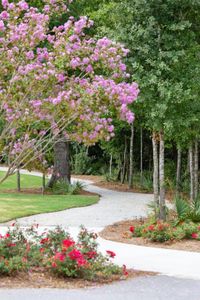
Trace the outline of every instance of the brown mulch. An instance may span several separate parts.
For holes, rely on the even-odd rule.
[[[157,275],[153,272],[148,272],[133,270],[128,270],[129,276],[112,275],[109,279],[104,279],[100,278],[95,281],[90,281],[82,279],[65,278],[61,278],[53,276],[46,272],[45,274],[42,270],[37,271],[29,272],[29,274],[19,274],[14,277],[4,276],[0,276],[0,288],[57,288],[72,289],[92,287],[100,286],[105,284],[109,284],[116,281],[125,280],[132,278],[135,278],[140,276],[144,276]]]
[[[21,189],[20,193],[17,189],[10,189],[2,190],[1,193],[6,193],[23,194],[40,194],[41,196],[42,192],[41,188],[28,188],[26,189]],[[79,195],[92,196],[100,196],[96,193],[93,193],[88,191],[82,190],[80,190]],[[45,191],[44,194],[45,195],[56,195],[54,194],[49,191]]]
[[[200,252],[200,241],[194,240],[171,241],[165,243],[151,242],[142,238],[138,237],[132,238],[129,230],[130,226],[135,226],[139,224],[141,224],[142,220],[128,220],[126,221],[122,221],[106,227],[100,234],[101,237],[107,240],[110,240],[118,242],[136,245],[150,247],[162,248],[171,249],[181,250],[185,251]]]

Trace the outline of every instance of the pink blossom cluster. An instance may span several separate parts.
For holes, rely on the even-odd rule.
[[[33,7],[29,7],[28,3],[23,0],[16,3],[2,0],[3,10],[0,15],[0,99],[3,116],[10,128],[10,138],[13,146],[12,154],[17,155],[22,151],[21,144],[23,139],[19,141],[19,135],[23,133],[23,137],[28,133],[31,149],[33,141],[46,136],[47,127],[54,134],[62,133],[67,139],[92,144],[101,139],[109,140],[114,135],[113,116],[120,118],[130,123],[134,121],[134,115],[129,106],[137,99],[139,91],[137,83],[127,83],[126,78],[130,77],[126,72],[126,66],[123,61],[128,53],[127,49],[105,37],[98,40],[90,38],[85,34],[85,30],[94,24],[86,16],[76,20],[72,17],[63,25],[49,30],[49,21],[52,13],[61,12],[67,9],[65,0],[45,0],[45,5],[42,12]],[[35,127],[31,124],[37,124],[38,132],[43,132],[37,135],[34,133]],[[16,139],[13,143],[14,136]]]

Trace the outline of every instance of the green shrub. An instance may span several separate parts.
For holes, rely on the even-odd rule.
[[[53,194],[57,195],[61,195],[68,194],[73,195],[77,194],[83,189],[84,185],[84,184],[78,181],[72,184],[65,182],[67,181],[61,180],[57,182],[56,182],[53,187],[52,190]]]
[[[200,240],[200,224],[198,224],[191,222],[183,222],[178,225],[174,225],[171,223],[164,222],[160,221],[155,222],[157,223],[146,223],[141,225],[135,226],[131,226],[129,230],[132,234],[133,237],[142,237],[149,240],[149,241],[156,242],[161,242],[161,243],[169,241],[187,239],[193,239]]]
[[[107,250],[107,255],[102,255],[98,250],[98,245],[96,241],[97,237],[96,233],[89,233],[86,229],[82,227],[79,234],[77,242],[75,242],[69,234],[59,227],[39,235],[34,227],[30,229],[22,231],[19,227],[15,226],[10,229],[5,235],[0,237],[0,275],[7,275],[11,276],[21,272],[29,272],[32,268],[39,269],[43,268],[43,272],[50,272],[58,276],[80,278],[91,280],[107,278],[114,274],[121,275],[125,274],[124,268],[117,267],[112,261],[116,253]]]

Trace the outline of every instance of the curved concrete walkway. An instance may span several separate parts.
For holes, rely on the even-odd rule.
[[[98,232],[104,227],[115,222],[136,217],[145,216],[148,203],[153,199],[152,195],[147,194],[125,193],[108,190],[93,186],[90,181],[84,182],[88,185],[86,189],[89,191],[97,193],[101,195],[99,203],[92,206],[82,208],[78,208],[52,213],[37,215],[19,219],[18,221],[21,226],[28,226],[34,223],[38,223],[41,227],[46,227],[58,225],[68,228],[71,234],[75,237],[81,224]],[[128,268],[132,268],[149,271],[155,271],[166,275],[182,277],[193,279],[200,279],[200,253],[163,249],[130,245],[108,241],[99,238],[100,249],[104,252],[104,251],[109,249],[115,251],[117,255],[115,262],[121,265],[126,264]],[[37,172],[33,175],[39,175]],[[2,230],[6,228],[1,228]]]

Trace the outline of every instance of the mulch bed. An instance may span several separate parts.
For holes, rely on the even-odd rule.
[[[141,223],[141,220],[125,220],[127,221],[118,222],[112,225],[106,227],[100,234],[101,237],[107,240],[110,240],[118,242],[136,245],[149,247],[162,248],[171,249],[182,250],[186,251],[199,252],[200,254],[200,241],[194,240],[171,241],[165,243],[151,242],[140,237],[136,238],[131,237],[131,233],[129,231],[130,226],[135,226]]]
[[[6,193],[23,194],[35,194],[40,195],[38,194],[42,195],[42,191],[41,188],[29,188],[25,189],[21,189],[20,193],[17,189],[7,189],[0,191],[0,193]],[[92,196],[100,196],[96,193],[94,193],[87,191],[83,190],[79,190],[81,191],[77,194],[79,195]],[[54,195],[54,196],[56,195],[48,191],[46,191],[45,190],[44,195]]]
[[[124,276],[114,275],[107,279],[102,279],[100,278],[94,281],[90,281],[81,279],[63,278],[58,278],[47,273],[48,272],[44,273],[41,268],[41,270],[36,270],[27,274],[19,274],[14,277],[4,276],[0,276],[0,288],[51,288],[72,289],[92,287],[97,287],[105,284],[109,284],[118,281],[125,280],[142,276],[147,276],[154,275],[157,273],[132,270],[128,270],[129,274],[128,276]]]

